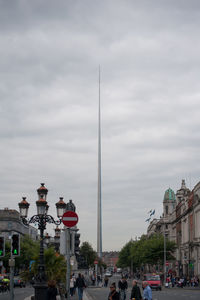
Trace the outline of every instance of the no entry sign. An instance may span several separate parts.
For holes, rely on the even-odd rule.
[[[72,227],[76,225],[78,221],[78,216],[75,212],[71,211],[68,211],[64,213],[62,219],[63,224],[67,227]]]

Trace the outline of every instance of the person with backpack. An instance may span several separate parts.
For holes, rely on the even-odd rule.
[[[126,291],[128,287],[128,285],[127,281],[125,277],[121,277],[123,278],[118,282],[118,287],[120,292],[120,296],[121,300],[125,300],[126,298]]]
[[[86,289],[86,285],[83,277],[80,272],[78,275],[78,279],[77,277],[75,285],[78,289],[78,298],[79,300],[83,300],[83,291],[85,287]]]
[[[134,279],[132,283],[131,298],[133,300],[133,299],[138,300],[142,300],[142,298],[139,286],[137,285],[137,281],[135,280]]]

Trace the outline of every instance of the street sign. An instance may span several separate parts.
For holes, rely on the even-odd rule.
[[[71,211],[68,211],[64,213],[62,219],[63,224],[67,227],[74,227],[78,222],[78,216],[75,212]]]
[[[169,262],[166,262],[166,266],[169,266]]]
[[[98,264],[98,261],[96,260],[95,259],[94,264]]]

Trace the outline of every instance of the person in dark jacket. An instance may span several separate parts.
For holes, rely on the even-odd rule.
[[[58,294],[56,286],[56,282],[54,280],[50,280],[48,283],[47,295],[46,299],[49,300],[56,300],[56,297]]]
[[[118,287],[120,292],[120,296],[121,300],[125,300],[126,298],[126,291],[128,287],[127,281],[125,277],[121,277],[123,278],[118,282]]]
[[[83,276],[82,276],[80,272],[78,275],[78,279],[77,277],[75,285],[78,289],[78,296],[79,300],[82,300],[83,296],[83,290],[86,286]]]
[[[142,300],[142,298],[139,286],[137,285],[137,281],[135,280],[133,280],[132,287],[131,295],[131,299],[140,300]]]
[[[116,291],[116,287],[115,283],[112,283],[110,287],[110,292],[108,298],[108,300],[120,300],[120,294]]]

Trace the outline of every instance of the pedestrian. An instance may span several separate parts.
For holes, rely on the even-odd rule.
[[[75,279],[71,274],[70,279],[70,296],[72,297],[74,294],[75,283]]]
[[[144,290],[143,291],[143,299],[146,300],[152,300],[152,291],[148,283],[149,282],[144,281],[142,284]]]
[[[85,282],[83,277],[80,272],[78,275],[78,279],[77,277],[75,286],[78,288],[78,298],[79,300],[83,300],[83,292],[84,288],[86,288]]]
[[[110,291],[108,296],[108,300],[120,300],[120,296],[118,292],[116,291],[116,287],[115,283],[116,282],[112,283],[110,287]]]
[[[109,278],[106,276],[105,275],[104,282],[104,286],[107,287],[108,285]]]
[[[139,286],[137,285],[137,281],[135,280],[134,279],[132,283],[131,298],[133,300],[133,299],[138,300],[142,300],[142,298]]]
[[[122,278],[118,283],[118,287],[120,292],[120,296],[121,300],[125,300],[126,298],[126,291],[128,287],[127,281],[124,275]]]
[[[91,279],[93,287],[95,284],[96,279],[95,274],[92,274]]]
[[[46,300],[56,300],[56,296],[58,295],[58,290],[57,292],[56,284],[55,280],[49,280],[48,283],[47,295]]]

